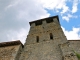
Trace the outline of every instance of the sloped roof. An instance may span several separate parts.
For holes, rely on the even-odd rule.
[[[70,41],[80,41],[80,40],[67,40]]]
[[[21,44],[23,48],[23,44],[19,41],[21,40],[18,40],[14,41],[4,42],[0,43],[0,47],[11,46],[16,45],[20,45]]]

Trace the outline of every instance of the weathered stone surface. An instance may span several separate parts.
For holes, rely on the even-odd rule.
[[[39,20],[31,22],[30,21],[30,25],[31,25],[29,33],[27,37],[26,42],[24,46],[24,52],[23,50],[22,54],[20,58],[20,60],[62,60],[62,55],[61,48],[60,50],[59,44],[66,43],[67,41],[67,40],[61,28],[59,23],[58,16],[52,18],[48,18],[41,20],[37,21]],[[39,38],[39,42],[37,42],[37,35]],[[42,24],[38,23],[40,24],[36,23],[40,21],[41,23],[42,21]]]
[[[21,42],[19,45],[19,41],[16,41],[12,42],[5,42],[0,44],[0,60],[18,60],[20,58],[16,58],[20,56],[20,54],[18,53],[22,52],[20,50],[22,46],[21,47]],[[17,44],[16,45],[16,43],[17,43]],[[10,44],[10,45],[9,46],[9,44]],[[3,48],[3,46],[4,46],[4,47]]]
[[[69,40],[70,46],[74,51],[80,54],[80,40]]]
[[[69,44],[71,43],[67,42],[66,43],[60,44],[59,47],[60,47],[62,52],[63,60],[78,60],[76,55],[74,53],[71,47],[69,47]]]
[[[27,36],[26,41],[24,45],[24,48],[23,46],[19,41],[17,42],[1,43],[0,44],[0,60],[78,60],[76,56],[73,51],[73,50],[79,53],[80,55],[80,40],[78,41],[70,41],[72,40],[68,41],[66,38],[66,37],[63,32],[60,25],[58,16],[54,16],[52,17],[46,18],[30,22],[30,30],[28,35]]]
[[[24,60],[53,60],[54,58],[55,60],[61,60],[62,58],[61,58],[62,56],[61,55],[60,49],[59,46],[54,43],[54,41],[45,41],[46,42],[36,43],[36,44],[30,44],[30,45],[26,45],[23,52],[23,55],[21,56],[22,59],[19,60],[23,60],[24,59]],[[55,53],[56,53],[56,54]],[[24,55],[24,56],[23,56]]]

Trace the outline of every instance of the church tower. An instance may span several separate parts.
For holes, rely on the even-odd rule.
[[[70,47],[68,46],[68,42],[61,28],[58,16],[52,16],[54,17],[50,17],[42,19],[41,19],[34,21],[30,22],[30,30],[28,36],[27,34],[26,42],[24,46],[24,48],[21,54],[20,60],[63,60],[63,56],[64,58],[68,51],[72,52],[71,51],[70,49],[66,50],[66,47]],[[63,53],[66,52],[65,54]],[[65,58],[64,60],[66,60]],[[68,60],[70,60],[69,58]]]
[[[53,41],[57,43],[55,44],[58,44],[65,42],[67,40],[61,28],[58,16],[53,16],[55,17],[51,17],[38,20],[30,22],[30,30],[26,40],[26,45],[35,44],[44,42],[49,41]],[[63,41],[63,42],[62,42],[62,41]]]

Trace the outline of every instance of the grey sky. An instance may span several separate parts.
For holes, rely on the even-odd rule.
[[[22,42],[23,44],[25,40],[29,30],[30,25],[29,27],[29,22],[36,19],[40,19],[38,18],[49,16],[49,15],[45,9],[38,3],[36,2],[38,1],[32,0],[0,0],[0,42],[8,41],[15,40],[19,40],[19,38]]]

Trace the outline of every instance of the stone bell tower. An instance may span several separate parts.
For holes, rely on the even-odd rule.
[[[53,16],[55,17],[51,17],[38,20],[30,22],[30,27],[31,25],[29,33],[26,40],[26,45],[35,44],[44,42],[49,41],[53,41],[57,43],[55,44],[61,43],[65,42],[67,40],[62,30],[60,25],[58,16]],[[63,41],[64,42],[62,42],[62,41]]]
[[[54,16],[52,17],[41,19],[34,21],[30,22],[30,30],[26,40],[26,42],[24,46],[23,52],[21,54],[20,60],[62,60],[62,58],[64,54],[63,54],[66,49],[67,48],[63,49],[63,46],[60,44],[63,44],[67,42],[68,42],[61,28],[58,16]]]

